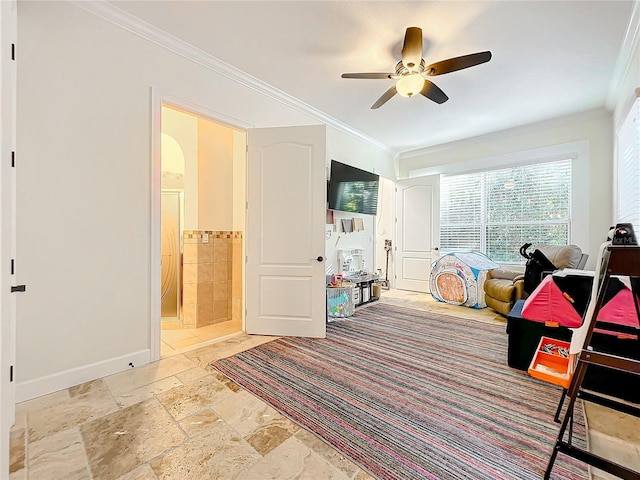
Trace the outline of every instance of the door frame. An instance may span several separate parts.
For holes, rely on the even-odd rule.
[[[161,196],[162,192],[161,183],[161,128],[162,106],[166,105],[213,121],[237,130],[247,130],[255,126],[203,106],[151,87],[151,141],[150,230],[149,234],[150,244],[149,310],[150,314],[150,362],[158,361],[161,356],[161,294]]]
[[[2,161],[0,168],[0,196],[2,200],[0,210],[0,256],[3,266],[0,270],[0,325],[2,332],[0,339],[0,372],[3,372],[0,381],[0,477],[5,478],[9,473],[10,430],[15,422],[15,383],[14,370],[16,355],[16,300],[10,288],[16,281],[14,262],[16,258],[16,174],[13,161],[16,143],[17,68],[12,46],[17,44],[17,7],[16,0],[0,2],[0,44],[2,48],[0,54],[0,102],[3,106],[0,119],[0,157]],[[7,266],[12,265],[11,272]]]

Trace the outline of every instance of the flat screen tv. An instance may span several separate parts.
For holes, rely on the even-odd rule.
[[[332,160],[328,188],[328,208],[342,211],[375,215],[377,211],[379,180],[379,175],[375,174]]]

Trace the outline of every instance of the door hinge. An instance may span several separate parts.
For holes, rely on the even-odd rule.
[[[14,275],[15,261],[14,259],[11,259],[11,275]]]
[[[12,151],[11,154],[11,166],[14,167],[15,167],[15,151]]]
[[[26,285],[18,285],[16,286],[11,286],[11,293],[21,292],[25,292],[26,290]]]
[[[14,367],[12,364],[10,367],[10,382],[13,382],[14,376]]]
[[[397,218],[397,216],[394,220],[394,221],[396,224],[398,220]]]
[[[15,45],[13,42],[11,45],[11,59],[14,60],[15,60]]]
[[[245,204],[245,209],[248,210],[248,201],[246,201]]]

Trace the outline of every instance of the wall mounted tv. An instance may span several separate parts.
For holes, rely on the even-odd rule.
[[[331,164],[330,177],[328,185],[328,208],[342,211],[375,215],[377,211],[379,180],[379,175],[375,174],[332,160]]]

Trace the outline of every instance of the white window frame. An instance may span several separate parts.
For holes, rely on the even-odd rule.
[[[615,137],[614,172],[614,198],[613,217],[615,223],[632,223],[637,237],[640,232],[640,97],[640,89],[636,89],[636,97],[617,129]],[[628,202],[635,203],[632,207],[623,209],[620,197],[621,190],[631,196],[623,201],[628,207]],[[626,154],[630,164],[625,164],[624,159]],[[635,181],[628,181],[635,177]],[[627,151],[630,147],[631,151]]]
[[[584,253],[592,250],[590,231],[591,220],[589,214],[591,206],[589,190],[591,165],[589,140],[579,140],[573,142],[569,142],[507,153],[486,157],[476,158],[410,170],[408,174],[409,179],[425,175],[469,173],[477,171],[567,159],[572,159],[572,189],[571,204],[575,206],[572,210],[571,226],[570,233],[571,243],[578,245]],[[511,264],[504,263],[504,267]]]
[[[487,215],[488,200],[486,192],[487,184],[484,177],[480,184],[480,192],[478,193],[480,201],[480,218],[468,224],[479,226],[480,236],[478,240],[480,252],[487,254],[488,242],[488,230],[490,226],[511,225],[516,225],[518,223],[489,221]],[[495,171],[526,167],[558,162],[569,162],[569,174],[573,175],[574,158],[565,158],[563,159],[553,159],[545,161],[535,161],[522,165],[505,165],[495,168],[490,168],[472,172],[459,173],[451,175],[445,175],[441,176],[441,180],[448,177],[454,177],[460,175],[478,175]],[[568,199],[568,219],[558,222],[537,220],[535,221],[526,221],[520,222],[524,225],[566,225],[567,229],[567,244],[571,244],[571,235],[573,212],[572,197],[571,193]],[[444,247],[441,236],[441,249],[443,253],[449,251]],[[440,220],[442,236],[442,226],[446,224],[441,218]],[[571,181],[570,190],[574,188],[573,181]],[[441,198],[441,216],[442,214],[442,204],[444,203]],[[525,263],[523,259],[518,263]],[[504,264],[511,262],[501,262]],[[450,224],[454,226],[457,224]],[[466,224],[459,224],[463,226]]]

